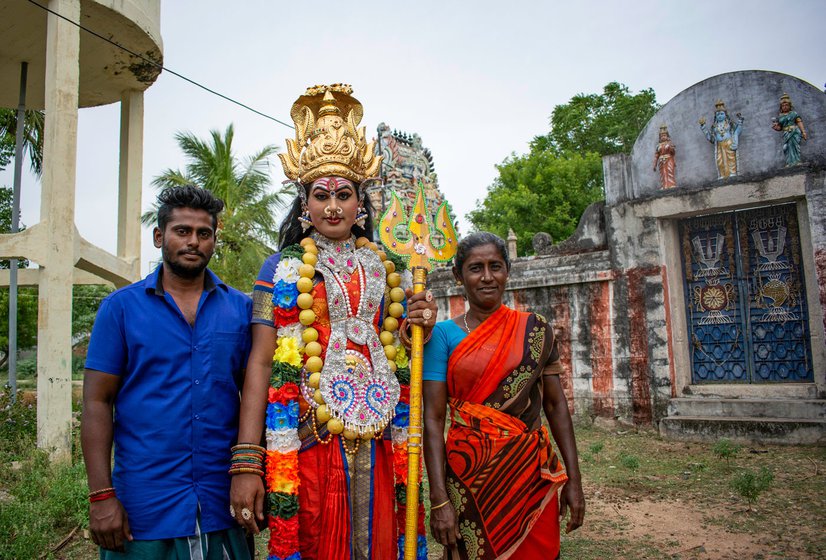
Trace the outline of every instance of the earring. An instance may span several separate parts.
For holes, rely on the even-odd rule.
[[[364,229],[365,222],[368,216],[367,212],[363,206],[360,206],[357,210],[357,216],[356,214],[355,224]]]
[[[313,226],[309,211],[306,207],[302,214],[298,217],[298,221],[301,223],[302,231],[305,232]]]

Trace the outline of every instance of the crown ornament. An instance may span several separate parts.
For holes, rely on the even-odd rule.
[[[375,141],[365,142],[365,127],[357,128],[363,116],[363,108],[360,102],[352,96],[352,86],[345,84],[311,86],[294,102],[290,113],[296,132],[295,139],[286,139],[286,153],[279,154],[286,177],[306,185],[321,177],[330,176],[342,177],[359,184],[378,175],[382,158],[374,153]]]

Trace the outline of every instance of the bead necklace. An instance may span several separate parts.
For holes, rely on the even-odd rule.
[[[467,314],[469,313],[465,313],[463,316],[463,318],[465,329],[468,334],[470,334],[471,330],[468,325],[467,318]]]
[[[369,430],[362,426],[346,425],[326,402],[321,390],[321,373],[325,363],[321,358],[322,348],[318,341],[318,332],[310,326],[318,319],[312,308],[314,298],[310,293],[319,260],[319,244],[324,255],[322,274],[328,281],[328,300],[331,323],[336,315],[343,315],[342,319],[355,319],[376,309],[381,297],[388,293],[392,303],[387,307],[388,315],[384,318],[378,340],[373,340],[371,354],[382,349],[387,365],[379,364],[374,355],[373,363],[382,370],[394,372],[396,368],[395,359],[396,353],[394,332],[398,329],[398,318],[405,312],[401,302],[404,298],[404,292],[399,286],[401,279],[393,264],[376,244],[363,237],[353,241],[352,236],[348,241],[336,242],[318,236],[305,238],[301,242],[304,252],[299,273],[297,306],[301,309],[298,321],[307,328],[304,333],[306,361],[303,368],[307,372],[305,398],[315,410],[311,425],[316,440],[323,444],[328,444],[334,434],[342,434],[346,439],[357,440],[353,448],[344,448],[350,454],[357,452],[359,440],[372,438],[383,431],[384,425],[371,425]],[[375,294],[367,293],[368,282],[363,264],[355,256],[353,245],[358,250],[366,246],[378,256],[384,269],[384,288]],[[351,279],[351,274],[358,270],[358,280],[361,292],[357,312],[353,316],[347,285]],[[341,361],[344,350],[340,341],[328,348],[327,360]],[[320,424],[326,423],[330,436],[324,439],[319,437],[316,421]],[[361,321],[357,321],[348,330],[347,339],[359,334]],[[363,336],[355,336],[356,342],[360,342]],[[380,278],[379,272],[374,272],[376,279]],[[392,385],[390,396],[395,396]],[[330,295],[330,291],[335,293],[334,300]],[[374,286],[372,277],[368,283]],[[333,367],[333,372],[342,368]]]

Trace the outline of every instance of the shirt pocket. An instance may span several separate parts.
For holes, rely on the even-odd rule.
[[[210,377],[215,381],[234,385],[236,391],[240,386],[240,373],[246,361],[247,346],[246,342],[247,338],[247,332],[228,332],[216,331],[212,333],[210,348]]]

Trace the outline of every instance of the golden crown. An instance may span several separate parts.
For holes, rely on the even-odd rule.
[[[374,153],[374,142],[365,142],[365,128],[357,128],[363,116],[363,106],[352,95],[352,87],[346,84],[310,86],[293,104],[290,114],[295,124],[296,135],[294,140],[286,139],[287,152],[279,154],[285,173],[289,179],[308,184],[321,177],[334,176],[345,178],[358,183],[378,175],[382,158]]]
[[[723,100],[722,99],[718,99],[715,103],[715,109],[719,111],[721,110],[724,111],[726,110],[725,104]]]

